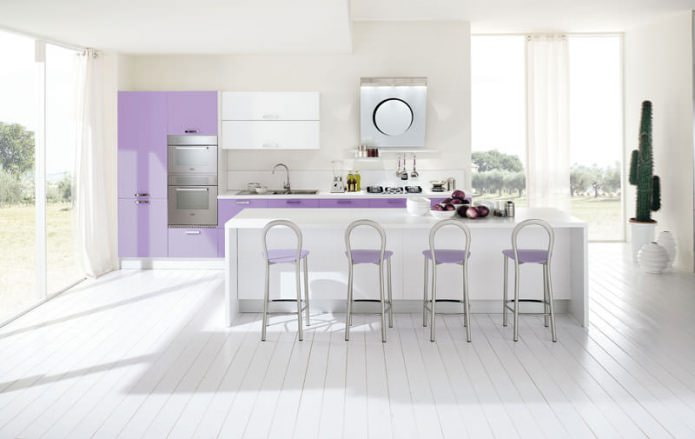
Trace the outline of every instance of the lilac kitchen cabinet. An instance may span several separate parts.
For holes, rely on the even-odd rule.
[[[174,135],[196,134],[217,136],[218,132],[218,93],[214,91],[187,91],[183,92],[167,92],[167,133]]]
[[[224,233],[223,229],[213,228],[203,228],[194,227],[190,228],[168,228],[168,257],[175,257],[200,258],[214,258],[218,256],[218,247],[220,239],[220,233]]]
[[[118,205],[118,245],[120,257],[166,257],[168,253],[167,244],[167,203],[165,199],[143,199],[121,198]]]
[[[386,198],[382,199],[381,198],[377,199],[369,199],[369,208],[406,208],[406,198]]]
[[[268,201],[268,206],[266,207],[273,208],[319,208],[319,199],[273,199]]]
[[[322,208],[369,208],[369,200],[363,199],[346,198],[344,199],[319,199],[319,206]]]
[[[165,199],[167,195],[167,94],[163,92],[119,92],[118,97],[118,194],[119,198],[133,198],[138,196]]]

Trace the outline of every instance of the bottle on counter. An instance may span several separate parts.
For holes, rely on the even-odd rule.
[[[346,178],[347,190],[347,192],[354,192],[355,180],[353,173],[353,171],[349,171]]]
[[[354,172],[353,170],[353,177],[355,181],[355,185],[354,192],[360,192],[361,190],[361,176],[359,170],[355,170]]]
[[[505,211],[505,216],[510,217],[514,217],[515,215],[515,206],[513,202],[511,201],[507,201]]]

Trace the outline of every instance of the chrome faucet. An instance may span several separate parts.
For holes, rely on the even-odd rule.
[[[283,163],[279,163],[274,166],[272,170],[272,174],[275,174],[275,172],[278,167],[282,167],[285,169],[286,175],[286,181],[283,187],[287,192],[290,192],[291,190],[289,174],[289,170],[287,166]]]

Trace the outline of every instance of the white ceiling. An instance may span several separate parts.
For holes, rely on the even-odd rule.
[[[691,9],[695,6],[695,1],[691,0],[351,0],[351,14],[353,20],[470,20],[472,31],[477,33],[494,32],[506,33],[555,31],[580,32],[621,31],[655,16]]]
[[[352,49],[348,0],[64,0],[0,0],[0,26],[78,45],[129,53],[285,53],[308,52],[348,52]]]
[[[352,46],[351,21],[371,20],[461,20],[470,21],[474,32],[531,32],[554,31],[576,32],[621,31],[652,17],[695,7],[695,0],[291,0],[0,0],[0,26],[78,45],[134,53],[310,53],[349,52]]]

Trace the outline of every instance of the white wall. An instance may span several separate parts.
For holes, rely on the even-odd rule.
[[[658,222],[657,233],[662,230],[671,230],[677,241],[679,255],[676,264],[677,268],[693,271],[693,81],[691,12],[684,12],[658,19],[651,23],[628,30],[625,34],[625,105],[626,173],[628,172],[630,153],[637,145],[641,101],[650,99],[653,104],[653,137],[655,172],[661,177],[662,209],[653,216]],[[634,186],[628,186],[627,197],[627,217],[634,217]]]
[[[283,161],[293,170],[330,170],[332,160],[348,158],[348,151],[359,143],[359,90],[360,76],[426,76],[429,80],[426,148],[438,150],[436,154],[418,157],[418,167],[424,170],[444,168],[469,169],[470,143],[470,26],[464,22],[362,22],[353,24],[353,53],[330,55],[176,55],[130,56],[121,63],[120,88],[126,90],[193,90],[202,89],[244,91],[321,91],[321,151],[241,151],[228,153],[228,170],[269,170],[276,162]],[[395,167],[393,163],[386,162],[386,170]]]

